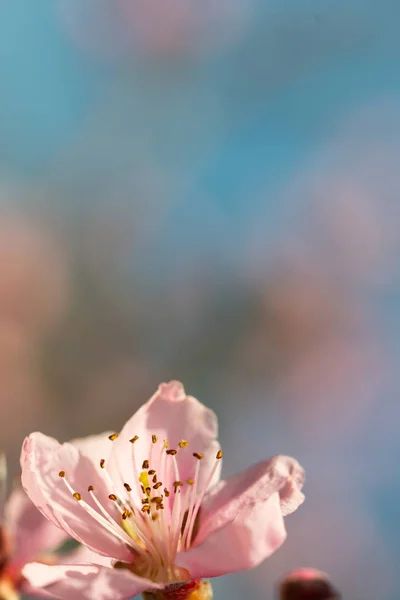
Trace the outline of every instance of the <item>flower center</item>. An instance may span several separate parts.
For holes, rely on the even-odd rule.
[[[134,478],[132,485],[126,481],[118,486],[121,476],[119,472],[110,474],[106,469],[105,459],[100,460],[101,470],[112,506],[108,505],[100,500],[92,484],[88,486],[88,502],[69,484],[65,471],[58,473],[70,492],[88,514],[108,531],[129,546],[135,558],[131,565],[125,565],[136,574],[158,582],[170,583],[189,579],[189,573],[176,565],[176,553],[188,550],[194,538],[201,503],[217,469],[222,456],[221,449],[216,454],[214,464],[205,478],[199,479],[202,474],[203,454],[196,452],[188,453],[188,442],[183,439],[177,444],[177,448],[169,448],[167,439],[162,441],[154,433],[149,441],[147,458],[143,460],[140,472],[137,467],[138,462],[135,453],[136,442],[140,438],[136,435],[130,439]],[[187,473],[188,465],[192,477],[182,480],[181,472]],[[118,438],[118,434],[109,435],[111,442]],[[180,454],[185,451],[184,462],[180,463]],[[123,566],[120,562],[117,567]]]

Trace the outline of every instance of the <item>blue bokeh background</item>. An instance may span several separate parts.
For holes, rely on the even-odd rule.
[[[304,464],[308,477],[305,506],[288,520],[288,540],[275,556],[253,572],[220,578],[214,584],[215,598],[273,598],[275,584],[285,571],[300,565],[326,569],[347,599],[396,600],[400,525],[398,457],[400,317],[397,256],[400,242],[399,157],[400,143],[399,3],[394,0],[271,0],[237,1],[237,13],[222,12],[215,26],[212,15],[187,38],[179,27],[172,39],[159,46],[160,20],[156,11],[147,16],[158,34],[148,42],[140,10],[128,24],[117,1],[3,0],[0,9],[0,203],[4,214],[0,245],[0,263],[8,274],[18,262],[19,288],[12,274],[0,289],[1,336],[0,377],[4,379],[0,401],[6,416],[2,427],[3,445],[15,467],[22,437],[37,428],[64,439],[109,427],[111,415],[117,428],[151,394],[161,379],[177,378],[219,414],[227,475],[263,457],[282,452],[294,455]],[[18,245],[28,229],[33,232],[38,260],[32,268]],[[36,264],[50,252],[40,245],[47,234],[61,258],[40,270]],[[16,419],[9,398],[27,408],[24,418]],[[23,392],[13,384],[23,373],[27,376]],[[188,0],[190,11],[203,10]],[[22,308],[15,311],[14,295]],[[32,292],[38,306],[30,306]]]

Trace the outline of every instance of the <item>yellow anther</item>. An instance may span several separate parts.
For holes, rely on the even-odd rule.
[[[217,458],[218,460],[222,458],[223,457],[223,453],[221,449],[217,452],[216,456],[216,460]]]
[[[148,513],[150,512],[150,506],[148,505],[144,505],[141,510],[143,511],[141,512]]]
[[[125,509],[122,514],[122,516],[121,514],[123,520],[126,520],[131,514],[129,510],[127,509]]]
[[[117,496],[115,494],[111,494],[108,496],[110,500],[115,501],[117,500]]]
[[[109,438],[110,441],[115,441],[113,440],[117,439],[119,434],[118,433],[114,433],[110,435]]]
[[[89,493],[90,491],[94,491],[94,486],[93,485],[89,485],[88,488]]]
[[[169,497],[170,495],[170,493],[167,488],[164,488],[164,493],[166,497]]]
[[[152,469],[148,471],[148,473],[150,476],[155,475],[156,471],[153,469]]]
[[[180,448],[184,448],[188,446],[189,442],[186,440],[182,439],[179,443],[178,445]]]
[[[188,485],[193,485],[194,481],[194,479],[188,479],[187,481]]]
[[[155,444],[158,440],[158,436],[156,434],[152,434],[152,443]]]
[[[142,469],[149,469],[149,462],[147,459],[143,461],[142,465]]]
[[[64,478],[65,478],[66,475],[65,470],[64,472],[63,470],[59,472],[59,477]]]
[[[100,462],[100,466],[103,470],[105,466],[105,459],[101,459]]]
[[[129,492],[133,491],[132,490],[131,486],[127,483],[124,483],[124,485],[125,489]]]
[[[134,437],[129,440],[132,444],[136,442],[139,438],[139,436],[135,435]]]
[[[149,502],[149,498],[146,497],[146,498],[141,499],[141,502],[144,506],[144,504],[148,504]]]
[[[168,449],[169,445],[168,441],[166,438],[163,442],[164,448],[167,449]]]
[[[150,487],[146,487],[145,490],[146,495],[149,496],[150,496],[151,492],[151,488]]]
[[[79,492],[75,492],[74,491],[73,496],[77,501],[81,501],[82,499],[82,497],[80,493]]]
[[[152,479],[153,484],[154,483],[157,483],[157,477],[155,474]]]
[[[194,451],[193,456],[199,460],[201,460],[203,458],[203,454],[201,453],[195,452]]]
[[[177,454],[177,450],[175,449],[168,449],[167,451],[166,449],[166,454],[171,455],[175,455]]]
[[[162,486],[162,482],[157,482],[154,486],[153,484],[153,489],[157,489]]]

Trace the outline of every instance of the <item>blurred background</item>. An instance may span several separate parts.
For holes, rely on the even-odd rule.
[[[295,456],[307,469],[306,504],[287,521],[288,540],[272,558],[253,571],[215,580],[215,597],[220,600],[273,599],[275,582],[289,569],[308,565],[326,571],[348,600],[397,600],[400,541],[399,423],[400,285],[398,258],[400,243],[400,39],[398,33],[400,6],[397,0],[94,0],[2,0],[0,16],[0,436],[15,475],[23,437],[36,429],[63,440],[111,428],[117,429],[153,393],[160,381],[176,378],[219,415],[226,476],[279,452]]]

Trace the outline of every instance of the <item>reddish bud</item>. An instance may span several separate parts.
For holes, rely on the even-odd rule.
[[[340,594],[333,586],[329,580],[328,576],[324,573],[315,569],[307,568],[302,569],[297,569],[287,574],[283,579],[279,587],[279,600],[340,600]]]

